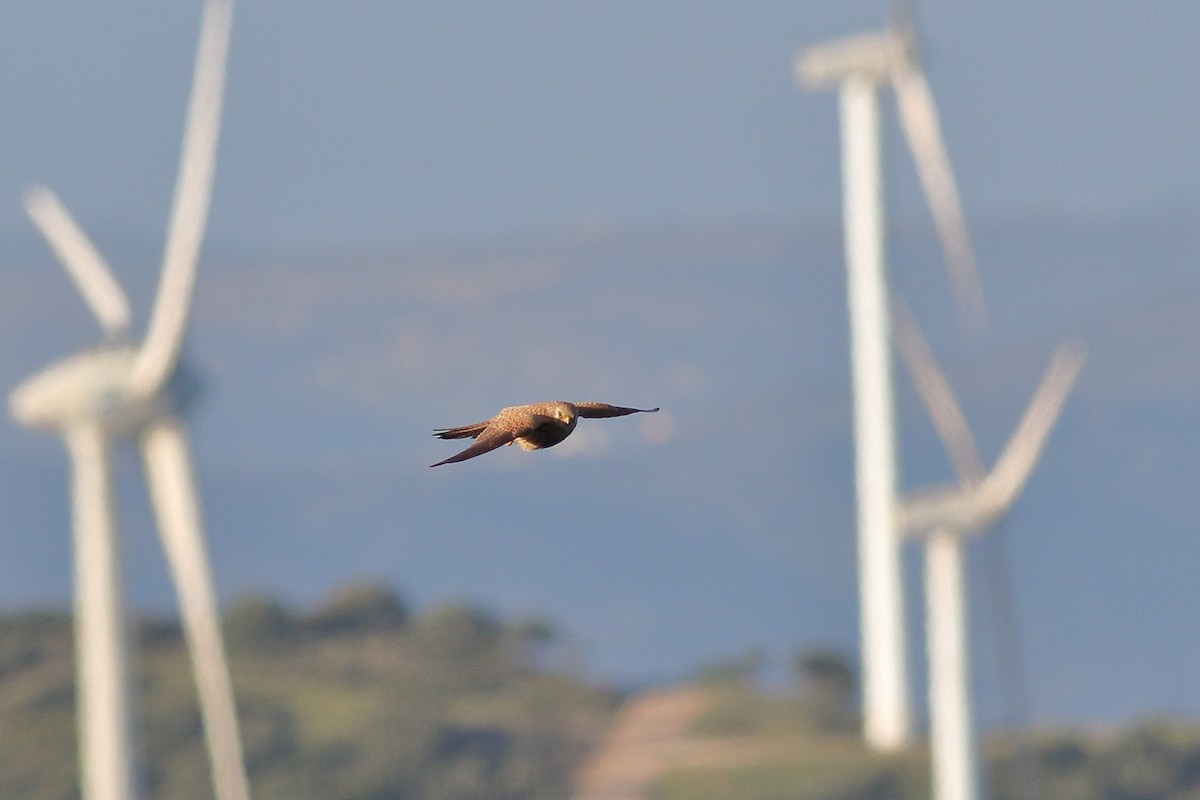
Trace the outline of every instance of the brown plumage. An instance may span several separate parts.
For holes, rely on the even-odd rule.
[[[564,440],[574,429],[580,417],[597,418],[621,416],[640,412],[647,413],[657,412],[660,408],[642,409],[615,406],[594,402],[572,403],[561,401],[552,401],[504,408],[494,417],[483,422],[454,428],[436,429],[433,435],[443,439],[474,438],[476,442],[461,452],[431,466],[437,466],[466,460],[514,442],[524,450],[535,450],[554,446]]]

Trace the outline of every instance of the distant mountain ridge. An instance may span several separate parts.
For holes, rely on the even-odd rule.
[[[263,588],[303,602],[356,575],[376,575],[409,587],[418,601],[464,595],[507,612],[537,609],[576,632],[596,674],[631,683],[676,676],[708,658],[760,644],[779,654],[811,640],[856,647],[844,277],[836,224],[720,220],[635,229],[606,224],[458,245],[420,244],[385,252],[204,259],[190,349],[209,380],[194,428],[199,476],[219,587],[226,598]],[[1197,402],[1200,398],[1200,279],[1193,266],[1200,230],[1165,214],[1140,218],[1006,221],[974,226],[992,330],[982,342],[960,336],[934,241],[921,220],[896,220],[891,271],[943,360],[987,460],[995,457],[1057,341],[1084,336],[1092,354],[1042,461],[1006,529],[1035,716],[1045,719],[1111,719],[1158,709],[1200,714],[1192,673],[1200,642],[1187,622],[1200,595],[1188,565],[1200,563]],[[52,439],[0,424],[0,541],[9,555],[0,571],[0,605],[66,604],[70,592],[65,459]],[[634,419],[617,421],[563,453],[501,453],[430,476],[434,428],[493,413],[500,405],[558,398],[662,406],[668,427],[652,431]],[[7,388],[57,354],[97,338],[94,325],[46,253],[5,269],[11,290],[0,295],[0,384]],[[161,610],[172,602],[142,497],[123,497],[132,603]],[[897,369],[905,486],[950,478],[949,468],[903,374]],[[999,718],[986,634],[987,599],[973,581],[986,719]],[[115,254],[114,269],[137,287],[136,270]],[[987,550],[972,550],[976,571]]]

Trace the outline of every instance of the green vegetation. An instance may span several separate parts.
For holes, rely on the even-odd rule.
[[[257,800],[562,800],[571,796],[571,778],[605,733],[619,699],[614,692],[580,680],[564,668],[555,627],[542,618],[505,622],[469,605],[453,604],[414,614],[391,589],[359,584],[341,591],[312,612],[299,613],[268,597],[248,597],[229,610],[225,623],[252,787]],[[789,690],[763,690],[757,681],[766,656],[754,649],[699,670],[707,701],[682,751],[654,788],[653,800],[919,800],[929,798],[927,754],[919,751],[888,759],[868,754],[857,741],[856,676],[846,659],[831,651],[806,651],[793,660],[797,684]],[[1061,731],[1019,740],[994,737],[987,746],[989,795],[997,800],[1195,800],[1200,797],[1200,725],[1159,721],[1102,734]],[[71,624],[65,614],[26,613],[0,616],[0,796],[6,800],[68,800],[78,795]],[[148,795],[158,800],[188,800],[212,797],[190,670],[175,621],[149,618],[137,624],[138,696],[142,706]]]
[[[667,771],[652,796],[654,800],[926,800],[930,796],[927,752],[919,751],[895,757],[880,757],[866,752],[857,739],[854,705],[855,677],[847,662],[834,653],[819,651],[800,654],[794,662],[799,683],[792,691],[764,691],[754,682],[757,660],[743,655],[701,673],[709,682],[709,705],[694,725],[693,740],[716,745],[702,749],[703,757],[689,759]],[[1157,721],[1104,733],[1067,731],[1020,738],[994,737],[986,743],[988,796],[997,800],[1195,800],[1200,797],[1200,724]]]
[[[414,616],[388,588],[361,585],[348,588],[311,613],[300,614],[269,598],[248,598],[231,609],[224,619],[250,777],[256,799],[319,800],[559,800],[570,795],[570,775],[603,733],[618,699],[613,693],[546,666],[555,639],[553,626],[541,619],[506,623],[470,606],[455,603]],[[70,621],[65,615],[38,613],[0,617],[0,796],[9,800],[77,797],[77,758],[74,732],[74,672]],[[144,718],[144,747],[150,797],[172,800],[212,797],[190,670],[177,625],[167,620],[148,620],[138,624],[138,691]]]
[[[1200,796],[1200,726],[1154,721],[1119,733],[1097,734],[1066,733],[1034,737],[1026,757],[1018,758],[1014,741],[991,742],[988,755],[989,797],[999,800],[1033,800],[1038,797],[1059,800],[1193,800]],[[897,800],[928,800],[928,760],[923,752],[889,759],[867,754],[853,737],[798,738],[779,740],[776,747],[762,741],[757,752],[733,764],[693,764],[668,771],[652,800]]]
[[[1022,749],[1019,742],[1003,739],[990,743],[991,777],[997,796],[1018,798],[1030,794],[1023,788],[1031,783],[1039,796],[1065,800],[1192,800],[1200,796],[1200,726],[1192,722],[1154,720],[1120,730],[1087,735],[1074,732],[1041,733]],[[1032,775],[1021,763],[1026,760],[1033,762]]]
[[[653,800],[861,800],[908,800],[926,796],[927,769],[920,758],[880,758],[865,752],[857,736],[856,677],[848,661],[834,651],[816,650],[799,653],[792,662],[798,682],[792,691],[761,690],[756,680],[766,657],[754,650],[701,669],[698,676],[708,689],[709,704],[692,726],[695,739],[719,744],[713,756],[668,769],[653,795]]]
[[[913,800],[927,796],[927,771],[921,756],[881,758],[864,751],[856,731],[845,728],[844,719],[828,717],[825,697],[801,693],[764,692],[744,683],[710,686],[710,705],[693,726],[696,739],[721,743],[715,757],[693,761],[668,770],[652,796],[654,800],[719,800],[727,797],[742,800]]]

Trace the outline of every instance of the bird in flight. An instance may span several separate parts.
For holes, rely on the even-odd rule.
[[[515,443],[524,450],[533,450],[551,447],[563,441],[574,430],[579,417],[592,418],[614,417],[638,413],[656,413],[660,408],[644,409],[623,407],[593,402],[570,403],[559,400],[504,408],[492,418],[483,422],[455,428],[435,429],[434,436],[444,439],[474,438],[475,442],[465,450],[431,466],[436,466],[463,461],[480,455],[504,445]]]

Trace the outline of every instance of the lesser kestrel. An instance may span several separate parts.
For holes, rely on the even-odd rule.
[[[561,442],[574,430],[579,417],[597,418],[622,416],[640,412],[645,413],[657,412],[660,408],[644,409],[622,407],[593,402],[574,403],[552,401],[504,408],[492,418],[483,422],[455,428],[436,429],[433,435],[443,439],[475,438],[475,443],[461,452],[431,466],[463,461],[485,453],[504,445],[515,443],[524,450],[533,450],[551,447]]]

